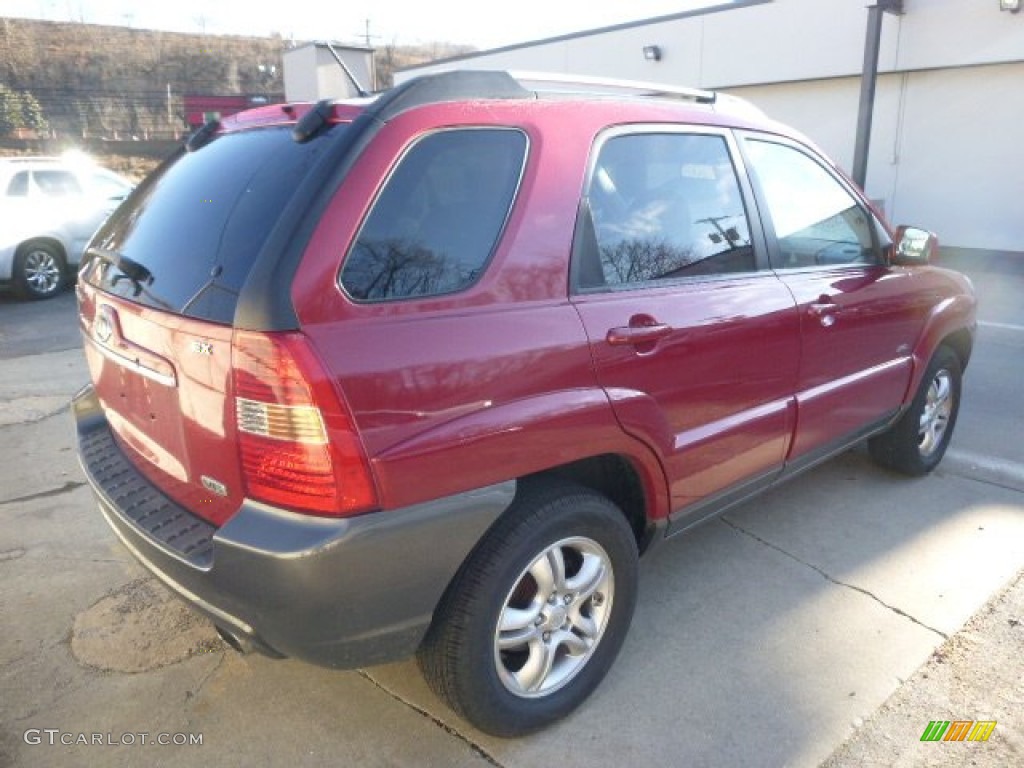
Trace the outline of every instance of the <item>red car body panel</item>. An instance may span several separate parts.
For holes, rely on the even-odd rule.
[[[920,384],[930,359],[940,344],[949,339],[958,338],[970,355],[970,338],[964,337],[975,328],[977,303],[967,278],[961,274],[946,270],[928,270],[928,277],[936,290],[936,295],[946,295],[927,312],[922,330],[913,349],[913,372],[903,399],[903,403],[909,403]]]
[[[794,425],[792,401],[799,359],[799,328],[793,300],[783,284],[771,273],[722,280],[698,281],[688,285],[589,295],[575,300],[591,340],[598,381],[611,392],[616,413],[625,430],[655,447],[665,466],[674,509],[694,503],[748,477],[761,476],[781,470]],[[639,311],[672,328],[671,334],[647,346],[611,346],[606,339],[610,329],[628,325]]]
[[[78,283],[80,318],[90,375],[114,433],[139,470],[171,498],[214,524],[220,525],[233,515],[244,498],[237,453],[233,447],[237,440],[230,382],[232,328],[143,307],[97,291],[83,282]],[[105,345],[97,342],[97,319],[103,315],[114,318],[114,335],[124,340],[124,357],[119,360],[104,352]],[[161,382],[145,375],[135,361],[154,370],[161,360],[171,381]],[[203,484],[203,477],[223,488],[223,496]]]
[[[583,183],[588,140],[555,144],[537,124],[536,110],[484,103],[478,110],[464,109],[449,127],[481,125],[501,114],[501,124],[521,129],[529,138],[529,153],[517,199],[489,267],[477,283],[459,294],[405,302],[356,304],[337,285],[337,271],[379,186],[359,180],[385,178],[411,142],[438,122],[441,107],[425,108],[390,122],[356,165],[353,181],[334,199],[312,239],[293,285],[293,297],[306,333],[331,363],[351,405],[377,477],[383,506],[402,505],[468,489],[481,482],[544,470],[553,454],[565,463],[604,453],[625,455],[640,471],[653,516],[664,517],[669,511],[663,471],[651,451],[622,432],[592,371],[588,341],[579,317],[568,300],[566,264],[572,244],[574,213]],[[603,121],[588,127],[577,122],[574,129],[596,133]],[[466,471],[449,472],[454,463]],[[468,391],[480,396],[467,402]],[[530,447],[544,445],[542,454]]]
[[[802,357],[797,389],[798,425],[790,458],[797,458],[896,412],[910,377],[911,368],[909,339],[916,338],[923,326],[926,286],[912,274],[882,266],[867,266],[861,269],[817,270],[783,276],[783,280],[795,295],[801,318]]]
[[[703,313],[685,310],[678,327],[689,328],[726,313],[747,312],[747,316],[707,334],[697,331],[685,349],[656,354],[635,372],[638,379],[663,380],[662,397],[653,410],[624,404],[615,378],[595,377],[587,364],[588,345],[599,372],[608,365],[569,307],[566,266],[590,145],[612,118],[628,122],[629,112],[599,104],[512,105],[486,102],[461,108],[455,119],[445,106],[426,107],[393,120],[356,164],[354,177],[327,210],[294,281],[292,295],[304,328],[340,377],[372,461],[385,507],[463,490],[480,481],[540,471],[554,454],[563,463],[604,453],[619,453],[644,466],[652,519],[697,500],[748,474],[781,469],[794,419],[787,397],[791,397],[799,346],[793,299],[771,273],[750,279],[771,287],[765,295],[750,294],[749,286],[700,286]],[[384,179],[411,143],[443,119],[448,127],[497,124],[519,128],[529,137],[528,159],[516,204],[489,267],[478,283],[457,295],[394,303],[353,304],[336,285],[336,274],[379,185],[362,181]],[[674,379],[660,375],[679,362],[680,354],[700,363],[701,372],[718,369],[731,344],[744,348],[749,365],[735,392],[714,377],[691,389],[669,393]],[[435,471],[424,457],[442,452],[466,472]],[[617,392],[616,420],[608,412],[608,399],[590,397],[597,384]],[[597,299],[575,302],[585,325],[598,309]],[[699,388],[714,395],[702,406],[686,405]],[[571,410],[574,433],[566,432],[569,415],[552,421],[552,408]],[[446,360],[444,339],[457,339],[457,359]],[[706,419],[727,427],[723,435],[705,434]],[[481,396],[477,403],[465,403],[466,379]],[[658,117],[638,105],[635,120]],[[532,444],[534,423],[546,436]],[[673,490],[665,502],[666,466]],[[666,310],[674,289],[661,289]],[[473,439],[451,442],[465,428]],[[582,432],[581,413],[595,422]],[[664,120],[680,118],[676,110],[665,110]],[[475,307],[497,307],[502,311],[473,312]],[[632,434],[650,448],[638,451]],[[528,446],[542,444],[546,459]],[[650,467],[652,450],[661,460]]]

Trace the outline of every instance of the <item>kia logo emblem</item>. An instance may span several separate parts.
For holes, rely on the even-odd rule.
[[[96,339],[102,343],[107,343],[111,338],[113,334],[113,323],[109,312],[101,310],[96,319],[93,326],[93,333]]]

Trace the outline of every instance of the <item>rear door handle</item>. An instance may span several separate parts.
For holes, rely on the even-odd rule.
[[[647,325],[626,326],[609,329],[606,336],[606,341],[610,346],[641,345],[653,343],[671,334],[673,330],[671,326],[661,323]]]

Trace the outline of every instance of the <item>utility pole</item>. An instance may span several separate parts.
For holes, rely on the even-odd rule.
[[[860,98],[852,175],[854,181],[863,189],[865,184],[876,86],[882,24],[885,13],[903,15],[903,0],[877,0],[876,4],[868,7],[868,19],[861,84]]]
[[[363,37],[366,48],[371,50],[370,57],[370,91],[374,93],[377,89],[376,64],[373,52],[372,40],[380,36],[375,35],[371,35],[370,29],[371,19],[365,19],[365,24],[364,31],[358,35]]]

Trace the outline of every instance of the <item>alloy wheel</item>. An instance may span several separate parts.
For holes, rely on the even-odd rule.
[[[494,654],[499,677],[507,690],[520,697],[531,698],[549,695],[566,685],[589,661],[601,639],[610,617],[614,595],[614,576],[609,556],[601,546],[589,538],[573,537],[556,542],[540,553],[520,575],[506,599],[500,615],[494,637]]]

